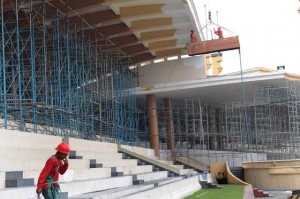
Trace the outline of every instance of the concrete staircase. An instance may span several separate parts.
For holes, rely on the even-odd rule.
[[[166,170],[170,172],[171,174],[180,175],[187,175],[185,176],[195,175],[197,172],[196,173],[194,169],[185,169],[183,165],[176,165],[173,161],[159,160],[156,157],[152,156],[143,155],[136,150],[135,147],[132,147],[122,145],[118,146],[119,153],[120,152],[124,153],[126,158],[134,158],[139,160],[139,163],[150,164],[155,165],[155,168],[153,169],[162,170]]]
[[[253,188],[254,199],[255,198],[263,198],[268,197],[272,197],[274,196],[265,191],[255,188]]]
[[[158,180],[150,181],[144,184],[140,185],[134,185],[103,191],[84,194],[79,195],[70,197],[72,199],[96,199],[111,198],[109,199],[116,198],[135,198],[139,199],[144,198],[151,198],[155,199],[159,198],[161,199],[166,198],[164,199],[175,198],[181,198],[187,195],[194,189],[199,189],[199,185],[198,180],[196,176],[189,178],[180,178],[178,177],[174,179],[166,178]],[[174,189],[174,186],[177,187],[177,190]]]
[[[67,172],[59,178],[60,186],[62,191],[61,198],[149,198],[180,198],[193,193],[201,188],[198,177],[193,170],[185,169],[181,166],[177,165],[168,165],[172,162],[157,161],[154,157],[150,158],[142,154],[143,158],[138,158],[129,157],[120,152],[118,145],[110,143],[106,143],[69,138],[64,140],[69,143],[72,151],[69,157],[70,166]],[[61,137],[15,131],[10,130],[0,129],[0,193],[1,199],[25,199],[34,198],[37,180],[40,173],[46,161],[51,155],[55,154],[55,147],[62,141]],[[139,148],[141,151],[150,149]]]

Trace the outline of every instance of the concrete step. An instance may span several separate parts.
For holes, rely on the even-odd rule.
[[[44,166],[47,159],[43,159],[41,158],[37,159],[33,158],[2,158],[0,162],[0,171],[20,171],[37,170],[41,170]],[[68,168],[73,169],[82,169],[89,168],[90,166],[90,160],[74,159],[73,160],[69,160],[70,167]]]
[[[110,177],[111,172],[111,168],[94,168],[90,169],[73,169],[73,174],[74,172],[73,179],[74,180],[83,180],[94,179],[105,178]],[[60,177],[61,181],[65,181],[64,180],[63,176]]]
[[[61,137],[32,133],[16,131],[12,130],[1,129],[0,136],[1,137],[0,142],[0,147],[3,148],[30,149],[32,150],[37,149],[47,149],[55,151],[55,147],[60,143],[62,142],[62,138]]]
[[[68,199],[69,197],[68,196],[68,192],[60,192],[60,199]]]
[[[107,167],[109,168],[101,168],[81,169],[68,169],[66,173],[64,175],[60,175],[59,180],[59,182],[65,182],[83,180],[87,180],[105,178],[111,177],[111,168]],[[34,184],[36,184],[41,171],[41,168],[40,170],[36,170],[26,171],[23,172],[23,178],[27,179],[32,177]],[[5,187],[5,172],[0,172],[0,189],[6,188]]]
[[[34,179],[32,178],[28,179],[19,179],[9,180],[5,180],[5,188],[21,187],[32,186],[34,185]]]
[[[70,199],[107,199],[122,198],[123,196],[132,194],[148,190],[154,188],[154,186],[161,186],[166,184],[175,182],[184,178],[180,177],[177,177],[175,178],[166,178],[158,180],[150,181],[142,185],[136,185],[125,187],[98,192],[91,193],[70,197]]]
[[[68,169],[65,175],[60,175],[59,180],[59,182],[66,182],[70,181],[71,176],[72,177],[72,181],[79,180],[85,180],[102,178],[106,178],[111,176],[111,168],[88,168],[86,169]],[[39,175],[40,175],[41,170],[37,170],[33,171],[24,171],[24,178],[34,178],[36,184]]]
[[[117,161],[113,160],[103,160],[99,159],[101,160],[96,159],[96,162],[99,163],[103,164],[103,167],[120,167],[124,166],[122,167],[131,166],[137,166],[137,160],[135,159],[122,159]]]
[[[64,192],[68,192],[69,196],[70,197],[71,197],[75,195],[81,195],[81,194],[93,192],[106,190],[115,188],[131,186],[132,184],[132,176],[124,176],[120,177],[110,178],[97,179],[93,180],[77,181],[65,183],[60,183],[61,191]],[[29,186],[31,187],[11,188],[1,189],[0,192],[1,199],[23,199],[31,198],[36,195],[35,193],[36,189],[36,186]]]
[[[171,165],[173,166],[180,169],[185,169],[185,166],[183,165]]]
[[[127,194],[129,195],[122,196],[122,199],[139,199],[143,198],[152,199],[158,199],[156,198],[163,199],[168,199],[172,198],[173,199],[178,199],[183,198],[186,196],[190,195],[196,191],[200,190],[202,188],[201,187],[198,181],[198,176],[192,176],[194,177],[187,178],[171,183],[170,183],[150,189],[132,194]]]
[[[22,187],[29,186],[33,186],[34,184],[34,179],[32,178],[24,178],[23,176],[23,172],[21,171],[15,171],[13,172],[5,172],[5,188]]]
[[[71,150],[68,157],[70,158],[68,159],[83,159],[83,157],[76,154],[76,151],[73,151]]]
[[[83,159],[89,159],[106,160],[112,160],[116,161],[117,160],[121,160],[122,158],[122,153],[110,152],[111,153],[105,152],[94,152],[84,151],[80,150],[82,151],[75,151],[77,156],[82,156]]]
[[[150,165],[143,165],[139,166],[129,166],[115,167],[117,172],[123,172],[124,175],[136,174],[143,173],[152,172],[152,167],[154,166]]]
[[[142,173],[134,175],[133,178],[135,180],[143,180],[145,182],[157,180],[167,178],[168,176],[168,171],[157,171],[159,172],[154,172]]]
[[[178,181],[178,180],[182,180],[184,178],[181,176],[177,176],[179,177],[173,177],[161,178],[163,179],[156,180],[145,182],[145,184],[154,184],[155,187],[160,186],[171,183]]]
[[[107,199],[122,198],[122,196],[139,192],[147,190],[153,188],[154,186],[153,184],[149,184],[147,185],[136,185],[125,187],[114,189],[109,190],[100,192],[89,193],[71,197],[68,199]]]
[[[167,164],[174,167],[181,169],[184,169],[184,165],[178,164],[174,164],[174,161],[164,160],[158,160],[161,162],[165,164]]]
[[[3,158],[34,158],[32,157],[37,158],[46,159],[50,157],[51,155],[55,154],[55,145],[54,147],[53,145],[51,150],[47,149],[40,149],[22,148],[14,148],[0,147],[0,157]]]
[[[193,169],[179,169],[179,175],[191,175],[195,174],[195,170]]]
[[[101,163],[97,163],[96,159],[90,159],[90,168],[102,168],[103,166],[103,164]]]
[[[165,164],[172,165],[174,165],[174,162],[173,161],[165,160],[158,160],[161,162]]]
[[[118,151],[118,145],[113,143],[100,142],[96,141],[85,140],[72,138],[69,138],[68,140],[71,150],[77,151],[78,153],[78,155],[83,155],[78,152],[81,151],[90,152],[94,152],[113,153],[117,153]]]

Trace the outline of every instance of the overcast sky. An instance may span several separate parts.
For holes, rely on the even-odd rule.
[[[287,72],[300,74],[300,15],[297,10],[300,6],[299,0],[194,0],[195,4],[197,8],[202,27],[206,25],[205,18],[205,10],[204,5],[206,5],[206,11],[210,10],[212,14],[212,21],[217,23],[217,16],[216,11],[218,11],[218,24],[230,30],[239,35],[241,48],[242,62],[243,69],[258,67],[265,67],[275,69],[279,65],[285,65]],[[223,52],[223,70],[222,74],[239,70],[240,66],[239,61],[239,54],[237,50],[232,51]],[[225,37],[231,33],[224,30]]]

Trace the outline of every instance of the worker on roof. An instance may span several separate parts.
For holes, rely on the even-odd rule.
[[[222,27],[217,27],[219,28],[215,31],[214,32],[217,36],[218,34],[219,39],[225,38],[223,36],[223,32],[221,28]]]
[[[47,160],[45,165],[39,176],[37,186],[36,193],[38,194],[38,198],[40,198],[40,196],[41,192],[45,199],[57,199],[59,198],[59,194],[60,188],[57,182],[59,179],[59,174],[63,175],[67,170],[69,166],[68,162],[67,157],[70,151],[70,146],[66,143],[62,142],[55,148],[57,152]]]
[[[194,30],[191,30],[190,36],[191,40],[191,43],[194,43],[198,41],[197,36],[194,32]]]

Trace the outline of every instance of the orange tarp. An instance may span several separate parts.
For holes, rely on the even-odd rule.
[[[231,37],[219,39],[214,40],[204,41],[193,43],[188,46],[188,51],[190,56],[193,55],[207,54],[208,53],[223,51],[238,49],[240,48],[239,40],[238,36],[234,37]]]

